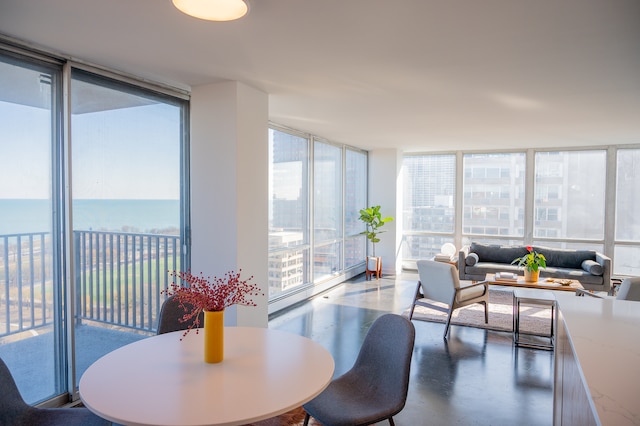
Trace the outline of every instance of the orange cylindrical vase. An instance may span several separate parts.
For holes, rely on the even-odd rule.
[[[218,363],[222,361],[224,356],[224,310],[220,311],[204,311],[204,359],[206,363]]]
[[[524,277],[526,282],[538,282],[539,278],[539,271],[531,271],[525,270],[524,273]]]

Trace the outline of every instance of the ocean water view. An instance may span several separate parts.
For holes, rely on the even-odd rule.
[[[180,226],[180,200],[131,200],[125,199],[109,200],[83,199],[73,201],[73,229],[78,230],[122,231],[133,232],[164,232],[168,230],[177,230]],[[49,200],[41,199],[0,199],[0,235],[49,231],[51,227],[51,208]]]

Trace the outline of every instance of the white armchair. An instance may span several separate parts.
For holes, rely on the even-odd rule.
[[[576,290],[576,296],[582,296],[587,295],[593,297],[605,299],[630,300],[631,301],[640,301],[640,277],[634,277],[630,278],[625,278],[622,282],[615,296],[605,296],[592,293],[587,290],[580,289]]]
[[[449,331],[452,313],[455,309],[475,303],[480,303],[484,305],[485,323],[488,323],[488,303],[489,285],[483,282],[473,284],[469,282],[460,282],[457,271],[455,266],[447,263],[428,260],[418,260],[417,264],[419,277],[413,304],[408,318],[412,319],[416,304],[448,313],[443,337],[446,339]],[[447,310],[432,303],[432,301],[448,304]]]

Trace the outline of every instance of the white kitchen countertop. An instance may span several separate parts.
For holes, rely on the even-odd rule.
[[[601,424],[607,426],[640,425],[640,302],[615,300],[604,300],[587,296],[578,298],[573,294],[564,294],[557,292],[556,297],[568,331],[569,339],[573,348],[584,379],[591,394],[593,405]]]

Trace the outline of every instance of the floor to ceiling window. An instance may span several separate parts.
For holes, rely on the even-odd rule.
[[[315,141],[314,148],[313,212],[314,246],[313,261],[314,281],[325,279],[341,271],[342,259],[343,216],[342,171],[342,148],[322,141]]]
[[[547,245],[559,245],[557,241],[566,242],[564,248],[577,248],[603,251],[605,212],[606,164],[606,150],[586,150],[584,151],[565,151],[537,152],[535,156],[534,225],[534,242],[545,242],[541,238],[547,238]],[[578,242],[571,243],[572,240],[583,240]]]
[[[76,380],[96,358],[155,329],[157,314],[165,297],[160,293],[173,281],[169,271],[180,270],[182,261],[181,224],[183,125],[183,102],[179,100],[74,68],[71,83],[71,133],[73,209],[72,213],[75,257],[74,272],[76,296],[75,328]],[[96,345],[97,329],[114,337],[101,339],[101,345]]]
[[[345,233],[344,268],[348,269],[362,263],[366,256],[367,242],[366,236],[362,234],[366,229],[365,224],[359,219],[360,215],[359,211],[367,206],[367,153],[350,148],[345,148],[345,178],[344,182],[345,186],[344,195]]]
[[[0,356],[8,365],[26,402],[56,405],[77,398],[77,384],[83,371],[98,357],[119,346],[155,333],[157,312],[165,296],[160,292],[172,282],[169,271],[188,267],[188,257],[183,248],[188,224],[188,173],[186,127],[188,120],[187,95],[151,85],[100,71],[11,45],[0,44],[0,156],[4,161],[0,171]],[[63,106],[63,99],[69,99],[69,116]],[[62,81],[70,81],[63,89]]]
[[[60,164],[57,148],[61,142],[57,118],[59,113],[61,67],[0,54],[0,156],[2,163],[0,170],[0,356],[10,368],[25,399],[30,402],[43,401],[66,391],[64,376],[64,331],[62,320],[64,289],[60,284],[59,268],[56,261],[59,231],[54,212],[58,209],[59,189],[54,175]],[[20,346],[11,343],[17,341],[25,342]]]
[[[274,311],[311,295],[315,292],[314,286],[337,279],[364,267],[366,252],[366,236],[359,234],[365,229],[359,218],[359,210],[367,206],[367,154],[363,151],[317,139],[310,135],[272,125],[269,132],[269,287],[270,311]],[[274,302],[278,302],[277,308],[273,309]]]
[[[309,273],[310,269],[309,190],[310,143],[308,137],[269,129],[269,174],[270,178],[269,191],[269,263],[268,267],[269,297],[274,298],[296,289],[310,281]]]
[[[522,240],[524,236],[525,182],[525,153],[495,153],[487,154],[475,153],[464,155],[463,170],[464,174],[463,187],[463,204],[462,231],[467,239],[480,238],[487,242],[496,236],[509,237],[515,240]]]
[[[640,237],[640,191],[640,148],[617,149],[616,173],[615,238],[614,255],[616,272],[631,275],[640,275]]]
[[[563,150],[529,150],[522,152],[453,153],[414,154],[405,156],[403,161],[404,193],[403,267],[415,268],[415,260],[432,257],[438,253],[441,241],[452,242],[459,248],[474,241],[502,244],[533,244],[572,249],[588,249],[602,252],[613,259],[613,274],[640,276],[640,266],[637,261],[640,251],[640,221],[635,213],[640,196],[637,171],[640,160],[640,148],[636,146],[611,146],[604,148],[575,148]],[[462,188],[462,208],[447,197],[457,186]],[[452,172],[455,164],[460,164],[462,170]]]
[[[404,229],[402,245],[402,251],[403,263],[409,267],[415,267],[415,260],[432,257],[437,253],[445,243],[454,243],[456,188],[456,156],[452,154],[426,156],[406,156],[403,163],[403,219]]]

